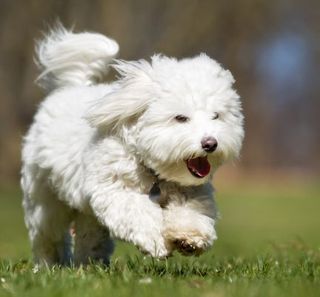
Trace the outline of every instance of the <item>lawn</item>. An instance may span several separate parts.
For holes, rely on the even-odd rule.
[[[213,248],[201,257],[192,257],[188,258],[177,255],[165,261],[157,261],[143,256],[133,247],[119,242],[110,267],[106,269],[94,265],[84,268],[67,268],[37,269],[32,265],[30,251],[23,219],[19,189],[2,187],[0,194],[0,296],[133,296],[202,296],[206,297],[243,296],[320,296],[320,215],[320,186],[316,183],[278,182],[271,185],[251,181],[226,184],[220,184],[217,199],[221,215],[218,225],[218,240]]]

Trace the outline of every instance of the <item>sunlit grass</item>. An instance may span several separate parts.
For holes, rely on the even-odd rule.
[[[42,296],[45,291],[45,296],[161,296],[210,296],[318,296],[320,285],[320,255],[312,251],[303,251],[292,258],[284,256],[274,255],[257,256],[252,258],[231,257],[217,260],[212,254],[201,258],[183,258],[179,257],[160,262],[147,258],[128,256],[114,259],[109,268],[93,265],[77,268],[62,268],[58,267],[37,269],[29,262],[19,262],[1,261],[0,266],[1,281],[0,290],[0,296]]]
[[[63,268],[59,267],[36,269],[31,262],[30,250],[21,207],[21,195],[18,189],[1,189],[0,197],[0,296],[165,296],[304,296],[320,296],[320,239],[319,232],[320,186],[313,184],[292,184],[292,186],[278,184],[274,187],[258,184],[253,186],[249,183],[229,186],[224,184],[218,187],[217,197],[221,218],[217,225],[218,233],[218,240],[213,248],[203,256],[197,258],[193,257],[188,258],[177,255],[165,261],[158,261],[143,257],[136,249],[127,244],[118,243],[110,268],[93,265],[77,268]]]

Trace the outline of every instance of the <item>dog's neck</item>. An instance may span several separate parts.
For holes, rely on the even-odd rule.
[[[145,171],[152,175],[152,179],[153,181],[149,193],[149,198],[156,203],[158,203],[164,209],[168,203],[170,199],[174,198],[179,200],[183,199],[184,201],[188,197],[187,193],[189,192],[192,187],[185,187],[178,184],[174,182],[170,182],[160,178],[158,174],[152,169],[144,165]]]

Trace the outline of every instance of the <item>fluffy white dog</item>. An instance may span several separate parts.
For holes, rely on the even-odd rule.
[[[73,33],[60,27],[49,34],[38,46],[38,61],[42,71],[38,81],[47,90],[51,92],[41,104],[30,129],[24,140],[22,156],[23,162],[21,182],[24,194],[25,219],[36,262],[49,264],[66,263],[72,260],[76,263],[88,263],[90,259],[107,263],[113,250],[112,236],[130,242],[154,257],[166,257],[176,250],[184,254],[198,254],[208,249],[216,238],[215,228],[216,212],[211,183],[213,172],[224,162],[238,156],[244,134],[240,99],[232,86],[234,82],[232,74],[205,54],[180,60],[160,55],[153,56],[150,63],[145,60],[133,61],[112,60],[118,52],[118,46],[116,42],[102,35],[93,33]],[[95,84],[107,71],[110,65],[119,73],[120,79],[110,84]],[[71,222],[75,222],[76,235],[73,256],[71,252],[69,232]],[[160,193],[158,199],[152,199],[156,192]]]

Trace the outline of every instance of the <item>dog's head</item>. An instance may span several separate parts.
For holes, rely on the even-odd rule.
[[[153,56],[151,63],[144,60],[133,62],[126,62],[120,61],[114,66],[122,77],[112,93],[107,95],[91,112],[89,119],[94,126],[107,131],[115,131],[131,146],[144,165],[150,168],[163,179],[180,183],[182,185],[199,185],[208,181],[217,167],[225,161],[238,157],[244,135],[243,126],[243,119],[239,97],[233,88],[234,79],[229,71],[225,70],[216,62],[204,54],[193,58],[180,60],[161,56]]]

